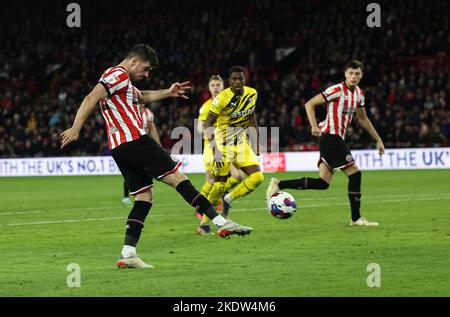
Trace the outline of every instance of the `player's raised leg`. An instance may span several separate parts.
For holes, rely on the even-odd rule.
[[[198,192],[187,177],[179,171],[176,171],[161,178],[160,180],[176,189],[185,200],[188,203],[202,213],[206,214],[218,228],[217,234],[222,237],[226,237],[233,234],[242,235],[250,234],[254,228],[240,225],[218,214],[216,210],[206,197],[205,197]]]
[[[302,190],[311,189],[320,190],[324,190],[328,189],[333,176],[333,171],[330,170],[324,162],[320,162],[319,169],[319,178],[304,177],[296,179],[284,180],[279,180],[275,178],[272,178],[269,184],[268,188],[266,192],[266,199],[269,199],[272,195],[278,191],[285,189],[291,189]]]
[[[250,165],[252,166],[241,167],[244,173],[248,175],[244,180],[229,193],[223,197],[223,212],[227,214],[230,207],[230,204],[235,200],[246,196],[256,190],[256,189],[264,180],[264,176],[260,169],[259,165]]]
[[[230,167],[230,174],[227,179],[225,187],[225,192],[233,188],[237,185],[243,181],[244,177],[244,173],[233,164],[231,164]]]

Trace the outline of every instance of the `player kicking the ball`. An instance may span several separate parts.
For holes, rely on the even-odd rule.
[[[146,218],[152,205],[152,194],[153,178],[174,187],[189,204],[208,216],[218,228],[218,235],[224,237],[234,234],[242,235],[249,234],[253,229],[249,227],[242,226],[218,214],[207,198],[200,194],[194,187],[188,178],[178,170],[181,164],[173,161],[170,156],[154,139],[147,135],[144,129],[138,104],[144,104],[170,97],[188,98],[185,94],[190,87],[189,82],[175,83],[168,89],[152,91],[140,91],[133,86],[132,82],[138,82],[149,76],[149,72],[159,62],[154,50],[148,45],[140,44],[133,47],[123,61],[118,65],[107,69],[100,78],[99,82],[85,98],[77,112],[73,126],[61,134],[61,149],[79,138],[79,134],[83,124],[99,102],[106,125],[109,146],[113,157],[135,198],[134,204],[127,221],[124,245],[117,266],[123,268],[153,268],[145,263],[136,255],[136,248]]]
[[[348,197],[350,201],[351,211],[350,225],[363,226],[377,226],[379,223],[369,221],[360,215],[361,193],[361,173],[353,158],[349,149],[344,140],[347,129],[355,112],[360,124],[372,137],[376,142],[379,154],[383,155],[385,150],[383,142],[368,118],[364,107],[365,101],[363,92],[358,86],[363,74],[363,64],[355,59],[345,65],[345,81],[330,87],[307,102],[305,106],[309,122],[310,122],[312,135],[319,137],[320,159],[318,164],[319,168],[319,178],[304,178],[280,181],[273,177],[266,193],[267,200],[276,192],[285,189],[295,189],[304,190],[309,189],[326,190],[329,186],[335,171],[340,169],[346,173],[349,179],[348,186]],[[317,125],[315,114],[315,107],[327,103],[327,115],[324,121]]]

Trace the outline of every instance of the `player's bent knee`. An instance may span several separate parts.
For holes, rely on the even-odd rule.
[[[152,194],[152,190],[150,187],[150,189],[146,191],[135,195],[135,201],[143,201],[151,203],[152,201],[153,196]]]
[[[188,177],[179,171],[178,170],[160,179],[163,182],[175,188],[182,182],[189,179],[188,178]]]
[[[246,183],[249,188],[250,189],[255,190],[264,180],[264,174],[261,172],[255,172],[251,174],[247,177]]]
[[[213,191],[214,191],[218,193],[220,193],[220,195],[224,193],[225,192],[226,184],[225,182],[215,182],[213,186],[212,192]]]
[[[319,178],[318,187],[317,189],[321,190],[325,190],[329,188],[329,183],[324,180],[321,178]]]

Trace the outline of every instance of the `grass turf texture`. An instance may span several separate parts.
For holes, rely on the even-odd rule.
[[[290,296],[450,296],[450,213],[449,170],[425,171],[391,171],[363,172],[362,215],[381,224],[374,228],[348,227],[350,214],[347,196],[347,177],[342,173],[337,173],[328,191],[290,191],[296,199],[299,207],[295,216],[287,220],[277,220],[265,208],[264,193],[271,176],[287,179],[305,175],[316,177],[317,173],[288,173],[266,174],[264,184],[254,193],[233,203],[229,216],[236,221],[256,228],[252,235],[225,240],[215,236],[195,236],[196,220],[193,209],[187,206],[175,190],[161,183],[156,183],[154,203],[137,249],[140,257],[157,268],[150,270],[121,270],[114,267],[122,245],[128,209],[121,204],[122,180],[119,176],[24,178],[0,178],[0,251],[3,261],[0,271],[0,296]],[[68,263],[78,263],[81,268],[81,288],[69,288],[66,284]],[[366,283],[368,263],[378,263],[381,268],[381,288],[369,288]],[[190,175],[198,189],[204,180],[203,175]]]

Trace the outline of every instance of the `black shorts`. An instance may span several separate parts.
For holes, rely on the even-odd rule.
[[[319,142],[320,156],[318,167],[322,162],[332,171],[339,169],[343,170],[350,167],[354,165],[355,163],[354,159],[347,145],[344,141],[339,135],[327,134],[323,134],[320,138]]]
[[[112,155],[122,174],[130,190],[130,194],[134,195],[145,191],[152,187],[154,177],[158,180],[176,171],[181,166],[181,162],[176,162],[172,160],[168,152],[161,147],[154,139],[147,135],[143,135],[139,139],[122,144],[112,150]]]

